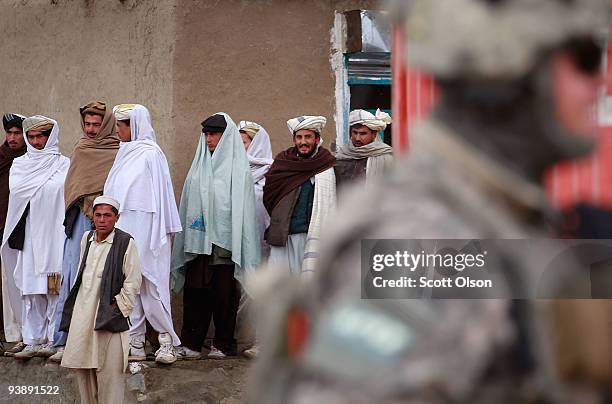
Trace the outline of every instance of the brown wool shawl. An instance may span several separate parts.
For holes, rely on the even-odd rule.
[[[65,203],[66,211],[82,198],[84,198],[82,209],[90,219],[92,215],[93,199],[102,193],[106,179],[115,159],[119,146],[120,141],[115,130],[115,119],[112,112],[112,108],[108,108],[103,102],[93,102],[81,108],[81,112],[90,111],[94,105],[98,109],[104,108],[104,115],[100,132],[96,138],[89,138],[85,133],[83,117],[81,114],[81,126],[84,133],[77,143],[71,158],[70,166],[65,183]]]
[[[0,147],[0,229],[3,229],[5,224],[8,207],[9,193],[9,171],[14,159],[23,155],[27,149],[25,146],[21,149],[16,151],[11,149],[6,141]]]
[[[263,199],[264,205],[268,212],[271,213],[273,209],[283,197],[312,177],[334,166],[336,159],[327,149],[321,147],[314,156],[305,159],[298,156],[295,147],[291,147],[276,156],[272,165],[266,176]]]

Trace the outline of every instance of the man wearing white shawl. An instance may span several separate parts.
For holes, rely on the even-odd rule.
[[[184,316],[181,336],[184,345],[182,355],[189,359],[199,357],[211,318],[215,325],[215,336],[209,357],[219,359],[236,351],[234,335],[239,296],[237,281],[244,285],[247,275],[260,265],[260,247],[256,216],[254,184],[246,153],[237,126],[226,113],[218,113],[202,121],[202,131],[195,156],[185,182],[180,202],[180,216],[184,231],[176,238],[173,249],[173,274],[175,282],[174,290],[178,291],[184,286]]]
[[[253,180],[255,189],[256,205],[259,233],[262,245],[262,259],[266,259],[269,254],[269,246],[264,239],[264,233],[270,223],[270,217],[263,204],[263,188],[265,184],[265,176],[274,160],[269,135],[264,127],[254,122],[246,121],[239,122],[239,130],[245,146]]]
[[[270,223],[270,217],[263,203],[263,188],[265,184],[265,176],[274,160],[269,136],[264,127],[255,122],[247,121],[241,121],[238,126],[246,149],[255,189],[257,220],[258,218],[259,235],[261,240],[262,262],[266,261],[269,255],[270,247],[264,238],[264,233]],[[255,358],[258,354],[258,348],[256,344],[255,328],[252,319],[250,299],[246,293],[242,293],[238,310],[236,325],[236,338],[239,344],[244,343],[251,346],[242,353],[249,358]]]
[[[293,139],[294,146],[278,154],[266,176],[266,182],[264,188],[264,204],[271,217],[270,225],[266,231],[266,240],[271,246],[269,262],[271,267],[281,269],[296,275],[314,271],[318,257],[320,230],[322,224],[328,218],[336,203],[336,182],[333,168],[336,160],[330,152],[321,146],[321,132],[326,123],[326,118],[321,116],[302,116],[288,120],[287,124]]]
[[[28,359],[34,356],[50,356],[54,353],[53,342],[55,307],[58,299],[64,240],[63,214],[64,206],[64,182],[69,166],[69,159],[59,153],[59,125],[55,120],[38,115],[24,119],[23,126],[27,150],[25,155],[14,160],[9,176],[9,186],[10,192],[7,219],[1,249],[2,260],[6,267],[6,279],[8,284],[9,296],[16,321],[21,322],[21,332],[26,348],[13,356],[20,359]]]
[[[350,140],[348,144],[339,147],[336,157],[337,161],[335,169],[336,179],[338,188],[341,188],[348,183],[365,177],[366,183],[383,174],[391,165],[393,161],[392,148],[381,141],[378,133],[384,131],[392,121],[390,116],[378,109],[375,115],[367,111],[358,109],[350,112],[349,116],[350,134]]]
[[[169,283],[172,235],[181,231],[181,226],[176,205],[168,164],[164,153],[157,144],[149,112],[144,106],[136,104],[124,104],[116,106],[113,110],[117,123],[118,134],[121,140],[120,147],[104,187],[104,194],[112,197],[119,202],[121,209],[117,227],[131,234],[135,240],[139,254],[143,278],[140,294],[137,298],[131,315],[130,340],[130,360],[145,360],[144,346],[146,327],[145,318],[159,334],[160,347],[156,353],[156,362],[169,364],[176,361],[175,347],[180,346],[180,340],[173,328],[171,312]]]

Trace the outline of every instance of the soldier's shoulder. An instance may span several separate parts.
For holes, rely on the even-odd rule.
[[[399,164],[388,176],[373,184],[354,186],[345,193],[340,201],[337,223],[339,229],[344,229],[348,233],[366,235],[371,238],[460,238],[473,236],[474,230],[469,220],[456,205],[451,195],[458,190],[442,189],[436,181],[436,175],[425,176],[409,171],[417,168],[411,164]],[[357,233],[356,228],[361,229]]]

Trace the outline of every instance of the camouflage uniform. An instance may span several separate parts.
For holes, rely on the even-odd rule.
[[[346,198],[333,224],[326,229],[319,270],[310,285],[275,282],[266,290],[274,290],[282,304],[275,305],[267,297],[268,312],[261,327],[267,332],[251,398],[253,402],[280,403],[543,403],[599,402],[597,394],[580,393],[558,381],[553,356],[549,305],[544,301],[480,300],[361,300],[361,239],[496,239],[556,237],[559,230],[558,218],[539,182],[544,170],[558,160],[580,156],[589,150],[589,144],[564,132],[553,120],[551,93],[545,51],[553,50],[569,37],[591,33],[607,14],[594,2],[550,0],[528,1],[445,0],[412,2],[408,24],[408,50],[416,64],[433,73],[442,83],[444,97],[430,120],[422,124],[415,135],[409,157],[382,181],[356,190]],[[310,323],[306,344],[301,352],[291,352],[289,313],[304,312]],[[519,251],[507,251],[508,268],[526,269]]]

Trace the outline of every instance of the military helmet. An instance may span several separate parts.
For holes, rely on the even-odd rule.
[[[575,37],[604,35],[608,24],[608,4],[602,0],[413,0],[403,3],[406,10],[405,26],[408,60],[410,64],[439,78],[454,78],[470,76],[483,79],[516,78],[523,76],[533,67],[546,51],[554,48]]]

